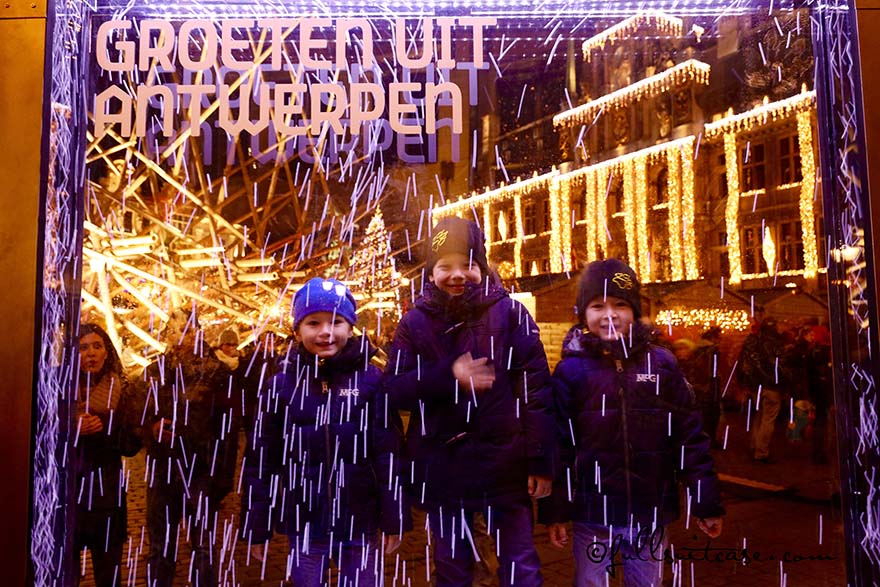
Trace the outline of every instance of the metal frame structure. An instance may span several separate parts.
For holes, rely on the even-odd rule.
[[[789,5],[809,8],[814,22],[821,145],[820,154],[827,238],[839,255],[829,266],[829,288],[843,501],[849,585],[873,585],[880,582],[880,498],[875,480],[880,457],[880,421],[875,384],[878,367],[877,316],[865,142],[855,5],[854,0],[829,0],[823,3],[799,2]],[[45,126],[50,130],[43,166],[48,172],[41,231],[42,263],[42,306],[38,327],[39,349],[34,407],[31,551],[32,578],[36,585],[72,585],[71,555],[72,485],[65,457],[70,432],[68,407],[77,357],[72,331],[79,320],[82,265],[83,197],[87,111],[83,77],[90,49],[90,16],[98,12],[123,14],[130,4],[114,1],[94,5],[76,0],[64,0],[49,4],[49,39],[46,76],[52,103]],[[676,7],[677,12],[704,13],[734,10],[753,11],[769,3],[710,1],[605,2],[594,0],[567,2],[557,2],[560,11],[574,7],[585,15],[618,16],[640,8]],[[216,2],[177,2],[174,9],[191,17],[219,14],[240,6]],[[461,9],[461,2],[394,3],[396,13],[411,15],[424,11]],[[317,2],[313,10],[375,10],[388,15],[388,8],[366,9],[359,2]],[[528,2],[504,2],[505,10],[525,16],[547,9]],[[253,12],[280,9],[283,2],[247,6]],[[292,1],[306,11],[306,0]],[[144,9],[159,10],[155,3]],[[487,8],[501,2],[485,2]]]

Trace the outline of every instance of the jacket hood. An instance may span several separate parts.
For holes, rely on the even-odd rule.
[[[463,294],[456,296],[452,296],[436,286],[433,282],[429,282],[424,285],[422,296],[416,301],[416,306],[431,315],[442,317],[448,321],[457,322],[467,321],[480,315],[488,308],[504,298],[508,297],[508,293],[494,273],[489,273],[479,284],[467,283]]]
[[[584,325],[580,324],[573,326],[564,337],[562,348],[562,357],[579,357],[606,358],[623,360],[643,352],[655,338],[655,332],[652,327],[646,325],[639,321],[634,321],[631,336],[626,336],[616,341],[605,341],[593,333],[589,332]]]

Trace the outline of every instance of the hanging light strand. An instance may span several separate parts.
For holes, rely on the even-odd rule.
[[[814,199],[815,195],[816,173],[813,145],[812,124],[812,115],[810,111],[800,111],[797,115],[798,138],[802,176],[799,204],[802,229],[802,237],[804,261],[804,277],[810,279],[814,278],[818,275],[819,262],[816,241]]]
[[[683,29],[683,22],[681,18],[671,16],[657,10],[647,10],[639,12],[583,42],[582,47],[583,55],[587,62],[591,60],[592,51],[603,48],[606,44],[631,38],[638,29],[644,25],[652,27],[657,31],[672,36],[681,36]]]
[[[554,116],[553,121],[555,127],[567,127],[591,123],[601,111],[608,112],[626,107],[641,100],[664,94],[689,83],[708,85],[711,66],[695,59],[690,59],[663,71],[633,83],[601,97]]]

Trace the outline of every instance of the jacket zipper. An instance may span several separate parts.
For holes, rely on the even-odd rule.
[[[627,421],[627,410],[626,393],[623,385],[620,379],[620,374],[623,373],[623,367],[620,359],[615,359],[615,367],[618,374],[619,393],[621,402],[621,418],[624,450],[625,478],[625,483],[627,503],[627,524],[629,524],[632,513],[632,499],[631,478],[630,455],[630,450]]]
[[[328,404],[328,411],[325,417],[324,431],[325,441],[325,465],[327,477],[327,501],[328,506],[326,514],[327,516],[327,529],[332,528],[334,514],[333,510],[332,477],[332,458],[330,444],[331,435],[330,434],[330,425],[332,413],[332,398]],[[330,391],[328,380],[321,378],[322,395],[326,396]]]

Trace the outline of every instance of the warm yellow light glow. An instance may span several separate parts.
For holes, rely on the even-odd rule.
[[[729,270],[729,283],[735,285],[741,283],[742,279],[741,254],[740,252],[738,216],[739,212],[739,185],[737,157],[736,134],[729,132],[724,135],[724,146],[728,194],[725,213]]]
[[[630,105],[641,100],[667,93],[678,87],[692,82],[701,85],[708,85],[709,80],[710,66],[697,60],[691,59],[661,72],[638,81],[601,97],[555,115],[553,121],[555,127],[567,127],[592,123],[597,115],[601,112],[607,113]]]
[[[812,126],[811,120],[812,116],[811,111],[800,111],[797,115],[798,138],[802,176],[801,188],[799,201],[804,261],[804,277],[809,279],[817,277],[819,261],[816,241],[814,201],[815,197],[816,171],[813,147]]]
[[[514,269],[516,277],[521,277],[523,272],[522,257],[522,245],[524,234],[524,230],[522,214],[522,193],[515,193],[513,197],[514,203],[516,225],[515,229],[514,254]]]
[[[768,269],[768,272],[771,277],[776,273],[776,247],[769,227],[765,226],[762,241],[762,255]]]
[[[508,229],[506,217],[505,213],[499,210],[497,224],[499,233],[501,240],[507,240],[508,236]]]
[[[644,25],[650,26],[655,30],[676,37],[681,36],[683,28],[683,22],[681,18],[674,17],[657,10],[645,10],[638,13],[586,40],[582,45],[583,56],[587,61],[591,60],[592,50],[603,48],[606,44],[629,39]]]
[[[627,158],[623,163],[622,167],[623,181],[623,203],[624,221],[627,250],[627,261],[641,279],[645,279],[642,269],[639,265],[638,244],[636,233],[635,197],[634,180],[634,158]]]
[[[432,217],[435,222],[444,217],[453,216],[470,210],[471,206],[480,206],[486,203],[497,204],[513,198],[518,195],[522,196],[548,189],[550,180],[560,174],[555,168],[550,172],[539,176],[536,174],[531,178],[524,180],[519,179],[509,186],[505,185],[490,191],[479,193],[474,192],[468,197],[461,197],[456,201],[435,207],[432,212]]]
[[[110,246],[114,249],[120,249],[132,247],[150,246],[155,245],[158,241],[158,237],[153,233],[144,236],[121,238],[111,238],[109,242]]]
[[[494,235],[491,213],[491,205],[487,202],[483,207],[482,211],[483,213],[483,229],[486,239],[486,251],[487,259],[491,258],[490,254],[491,254],[492,243]]]
[[[598,175],[594,170],[585,176],[585,197],[586,249],[587,255],[586,259],[589,263],[597,259],[598,243],[598,230],[604,230],[605,219],[603,214],[601,223],[599,223],[597,193],[597,187]]]
[[[683,144],[680,151],[681,161],[681,196],[682,232],[682,246],[676,254],[683,255],[685,272],[685,279],[694,280],[700,277],[697,249],[695,221],[695,178],[694,169],[695,141],[692,137],[691,140]]]
[[[226,249],[221,246],[215,246],[213,247],[203,247],[180,249],[174,251],[178,256],[200,255],[198,254],[213,255],[223,253]]]
[[[634,212],[639,264],[639,274],[643,282],[653,281],[652,274],[651,251],[649,245],[649,228],[647,218],[647,158],[641,157],[633,160],[633,167],[632,172],[635,191],[634,198]]]
[[[744,310],[702,309],[672,309],[659,311],[654,322],[658,327],[673,326],[699,327],[703,329],[707,329],[713,326],[718,326],[724,331],[745,331],[749,329],[750,325],[748,312]]]
[[[729,111],[728,116],[714,122],[706,124],[704,130],[704,138],[711,139],[731,133],[737,133],[752,130],[791,116],[797,112],[808,111],[812,110],[816,97],[815,91],[807,91],[804,85],[801,93],[786,99],[774,102],[767,102],[746,112],[734,115]]]
[[[266,257],[262,258],[242,259],[233,261],[238,268],[251,268],[268,267],[274,265],[275,261],[274,257]]]
[[[209,257],[207,258],[193,258],[181,259],[179,262],[181,266],[186,269],[213,267],[222,266],[223,264],[222,259],[215,257]]]
[[[594,229],[596,236],[597,250],[601,250],[603,256],[607,255],[609,234],[608,235],[607,198],[607,188],[611,172],[611,168],[604,166],[598,169],[594,174],[596,178],[594,197],[596,205],[596,220]]]
[[[681,157],[679,151],[669,151],[667,155],[667,178],[668,212],[668,223],[669,245],[672,281],[681,281],[684,277],[684,257],[677,252],[681,250],[682,244],[681,207]]]
[[[125,319],[123,323],[126,329],[146,344],[161,354],[165,352],[167,345],[157,340],[148,333],[133,323]]]
[[[570,211],[571,189],[571,183],[568,179],[562,180],[557,176],[550,183],[549,197],[551,217],[551,229],[549,247],[549,252],[551,272],[557,273],[570,270],[569,263],[571,256],[571,215]]]

